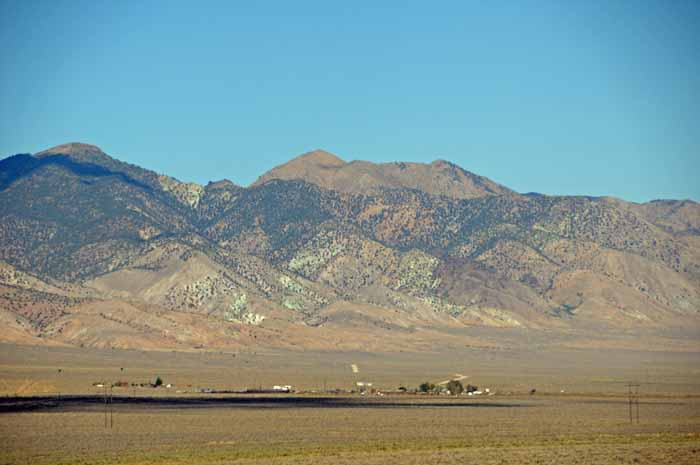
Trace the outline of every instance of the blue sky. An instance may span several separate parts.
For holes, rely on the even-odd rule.
[[[429,162],[440,157],[522,192],[536,191],[551,194],[612,195],[636,201],[664,198],[700,198],[700,1],[660,1],[398,2],[363,2],[297,1],[293,2],[183,1],[0,1],[0,156],[37,151],[72,140],[93,143],[117,158],[185,180],[204,183],[226,177],[245,186],[263,172],[305,151],[321,147],[349,160]]]

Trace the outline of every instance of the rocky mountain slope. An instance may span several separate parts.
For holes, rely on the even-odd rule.
[[[4,323],[0,339],[28,343],[184,349],[269,346],[393,350],[413,350],[439,344],[463,344],[479,327],[522,332],[550,332],[561,340],[591,340],[601,336],[667,338],[673,335],[693,345],[700,330],[700,205],[691,201],[656,201],[640,205],[611,198],[522,195],[446,162],[373,164],[368,162],[345,162],[326,151],[309,152],[262,176],[247,189],[225,180],[202,186],[186,183],[114,159],[93,146],[75,143],[58,146],[35,155],[16,155],[0,161],[0,313]]]

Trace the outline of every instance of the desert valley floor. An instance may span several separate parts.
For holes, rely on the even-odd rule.
[[[593,349],[559,349],[555,351],[499,348],[466,348],[430,353],[386,353],[282,351],[210,352],[133,351],[1,345],[0,360],[0,452],[0,464],[147,463],[283,463],[327,464],[349,463],[489,463],[696,463],[700,457],[700,370],[697,352]],[[494,395],[449,397],[390,393],[400,386],[414,388],[424,381],[436,382],[458,376]],[[115,388],[110,420],[114,427],[105,429],[105,408],[100,400],[103,390],[92,383],[121,380],[137,384],[150,382],[158,375],[170,389],[141,387]],[[201,390],[236,390],[269,386],[291,383],[297,394],[208,394]],[[628,382],[639,382],[639,422],[629,422]],[[346,393],[361,380],[388,394],[384,396]]]

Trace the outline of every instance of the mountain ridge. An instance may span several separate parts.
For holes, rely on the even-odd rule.
[[[267,171],[247,187],[251,187],[271,179],[279,179],[271,177],[261,181],[264,176],[287,164],[296,160],[303,160],[307,157],[312,158],[319,155],[328,157],[331,162],[325,164],[331,166],[336,165],[341,166],[354,163],[376,165],[417,165],[421,166],[444,165],[461,170],[478,177],[488,179],[470,172],[455,163],[445,159],[438,158],[428,163],[408,162],[399,161],[378,163],[362,160],[352,160],[348,162],[333,153],[320,148],[318,148],[293,157],[287,162],[276,166]],[[137,166],[119,160],[109,155],[96,145],[80,142],[71,142],[62,144],[34,153],[22,153],[8,156],[0,160],[1,163],[15,157],[28,157],[41,158],[53,155],[73,155],[72,159],[77,158],[76,154],[85,153],[95,153],[105,157],[109,160],[129,166]],[[552,197],[585,197],[613,203],[623,203],[641,206],[660,203],[678,205],[688,204],[692,207],[700,206],[700,201],[689,198],[680,199],[668,198],[657,198],[642,202],[627,200],[623,198],[606,195],[591,196],[587,195],[563,194],[547,194],[539,192],[518,193],[507,188],[512,193],[525,196],[534,195]],[[190,185],[219,187],[225,184],[243,188],[243,186],[229,179],[224,178],[217,181],[211,180],[205,184],[183,181],[171,177],[178,183]],[[154,174],[158,176],[164,176],[151,169],[137,167],[140,169]]]
[[[385,348],[417,349],[427,343],[459,343],[461,333],[482,327],[509,328],[515,331],[552,331],[570,338],[629,334],[686,334],[698,330],[700,303],[700,208],[693,201],[661,201],[639,204],[606,197],[521,195],[440,159],[429,164],[348,162],[322,150],[311,151],[261,176],[263,180],[245,188],[225,180],[197,186],[114,159],[94,146],[73,143],[40,152],[41,156],[23,155],[0,159],[0,265],[0,310],[4,321],[19,321],[7,330],[7,339],[104,346],[190,349],[195,346],[224,347],[270,346],[360,349],[372,337],[381,337]],[[162,338],[165,327],[173,337]]]

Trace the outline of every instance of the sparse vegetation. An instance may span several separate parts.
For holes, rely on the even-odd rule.
[[[236,324],[255,325],[274,314],[251,312],[248,307],[280,309],[285,334],[299,325],[327,331],[339,325],[324,313],[328,307],[371,306],[395,313],[378,318],[342,318],[346,321],[369,323],[362,328],[382,332],[379,341],[394,330],[419,331],[424,327],[479,326],[568,330],[580,328],[581,319],[596,337],[600,328],[656,327],[660,313],[669,316],[669,323],[681,328],[700,305],[700,261],[695,240],[700,210],[696,203],[668,201],[639,205],[599,198],[520,195],[449,163],[364,165],[367,176],[380,184],[357,192],[352,179],[343,180],[343,194],[303,180],[312,167],[294,162],[302,179],[273,179],[244,189],[226,181],[200,186],[189,184],[113,159],[92,145],[68,144],[36,156],[20,155],[0,161],[0,197],[6,196],[0,222],[0,267],[0,298],[16,319],[19,334],[91,346],[105,343],[97,336],[74,341],[63,332],[87,322],[72,311],[93,296],[99,307],[112,298],[143,310],[150,318],[125,318],[117,312],[101,311],[101,319],[130,330],[134,340],[159,338],[166,348],[199,345],[190,332],[170,327],[151,330],[150,323],[159,318],[166,327],[175,319],[159,313],[158,308],[229,320],[225,336],[203,332],[220,343],[248,344],[276,340],[277,336],[232,338]],[[419,172],[426,176],[418,189],[406,189],[406,177]],[[20,290],[45,292],[30,298]],[[93,279],[100,284],[100,293],[90,288]],[[396,179],[381,176],[388,169]],[[445,190],[445,178],[455,182]]]

